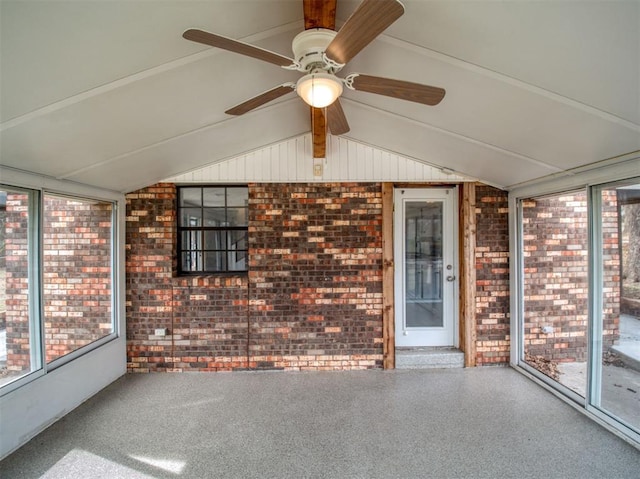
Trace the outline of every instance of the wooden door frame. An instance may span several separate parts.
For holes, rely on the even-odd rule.
[[[459,189],[458,215],[459,219],[459,298],[459,336],[460,349],[465,353],[465,367],[474,367],[476,363],[476,326],[475,307],[476,293],[475,256],[476,234],[476,206],[475,195],[476,183],[464,182]],[[382,271],[383,293],[383,369],[395,369],[395,319],[394,296],[394,273],[393,228],[394,188],[427,188],[441,186],[454,187],[461,184],[428,183],[424,184],[397,184],[385,181],[382,185]]]

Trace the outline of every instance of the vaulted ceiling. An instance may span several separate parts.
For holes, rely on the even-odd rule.
[[[292,38],[304,28],[302,0],[120,1],[0,1],[0,165],[123,192],[310,132],[309,108],[293,92],[238,118],[224,114],[226,109],[286,81],[294,82],[302,75],[254,59],[188,41],[181,36],[186,29],[196,27],[290,56]],[[526,181],[640,150],[640,1],[421,1],[403,0],[406,13],[348,64],[343,73],[358,72],[445,87],[446,98],[434,107],[346,89],[340,100],[351,128],[345,138],[438,166],[506,188]],[[342,25],[358,5],[360,0],[338,0],[337,27]]]

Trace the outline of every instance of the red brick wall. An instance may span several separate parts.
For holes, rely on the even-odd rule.
[[[156,185],[127,195],[127,328],[129,369],[136,372],[180,370],[214,371],[253,368],[297,370],[380,368],[382,361],[382,289],[381,184],[336,183],[332,184],[251,184],[249,190],[249,275],[189,277],[176,277],[175,187],[171,184]],[[494,188],[479,186],[477,194],[478,235],[477,270],[478,365],[509,362],[509,314],[507,194]],[[167,330],[167,336],[155,336],[156,329]]]
[[[250,367],[279,367],[298,369],[316,368],[344,369],[380,367],[382,358],[382,237],[381,224],[382,202],[380,184],[335,183],[319,185],[301,184],[279,184],[251,185],[249,203],[249,276],[251,291]]]
[[[126,309],[128,369],[134,372],[195,370],[220,371],[247,367],[247,277],[176,277],[176,190],[174,184],[160,184],[126,195]],[[158,329],[167,332],[164,336],[155,334]]]
[[[477,346],[476,363],[480,365],[495,364],[505,364],[509,362],[510,348],[509,243],[508,218],[508,193],[489,186],[476,186],[476,226],[477,230],[476,253],[476,300]]]
[[[172,370],[198,370],[213,371],[252,368],[299,370],[310,369],[351,369],[381,367],[382,357],[381,208],[381,188],[379,184],[252,184],[249,189],[249,274],[236,276],[175,277],[175,186],[161,184],[127,195],[127,328],[129,370],[138,372]],[[169,334],[163,337],[155,336],[155,329],[166,329]]]

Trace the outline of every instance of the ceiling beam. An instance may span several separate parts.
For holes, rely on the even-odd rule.
[[[335,30],[336,4],[336,0],[303,0],[304,24],[305,30],[315,28],[323,28]],[[327,127],[326,118],[323,110],[321,109],[310,107],[310,111],[313,142],[313,158],[326,158],[326,137]]]
[[[325,114],[323,109],[310,107],[313,142],[313,158],[326,158],[326,129],[327,131]]]
[[[336,0],[304,0],[303,6],[304,10],[305,30],[313,28],[323,28],[335,30]]]

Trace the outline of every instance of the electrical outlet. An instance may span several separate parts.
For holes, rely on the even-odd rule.
[[[322,176],[323,172],[323,164],[320,162],[313,164],[313,172],[314,176]]]
[[[545,334],[551,334],[554,332],[554,328],[551,326],[546,326],[542,327],[542,333]]]
[[[166,336],[167,332],[167,329],[165,328],[161,328],[159,329],[155,329],[155,336]]]

